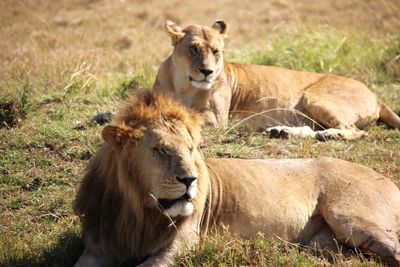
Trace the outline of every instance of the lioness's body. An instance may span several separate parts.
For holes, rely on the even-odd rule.
[[[213,25],[213,28],[197,25],[192,25],[182,30],[179,26],[172,24],[167,25],[167,29],[173,39],[174,49],[172,53],[161,65],[157,74],[154,90],[158,92],[168,93],[185,105],[196,108],[205,113],[206,123],[215,126],[227,126],[229,116],[235,120],[252,117],[246,121],[257,129],[283,125],[290,126],[309,126],[315,130],[329,129],[330,130],[316,132],[307,127],[301,128],[276,127],[275,130],[289,131],[289,134],[304,136],[316,136],[322,138],[342,138],[351,139],[360,137],[366,134],[362,130],[369,126],[379,118],[391,127],[400,128],[400,118],[385,105],[379,103],[375,95],[362,83],[352,79],[339,76],[289,70],[277,67],[245,64],[233,64],[223,61],[223,36],[226,30],[226,24],[221,28],[222,21]],[[193,47],[197,47],[195,52],[192,51]]]
[[[200,141],[200,126],[197,114],[170,100],[148,93],[134,94],[115,117],[112,126],[108,126],[101,132],[106,142],[91,161],[76,198],[75,209],[82,222],[87,247],[75,266],[107,266],[129,259],[135,262],[143,262],[141,266],[165,266],[172,262],[179,250],[192,245],[212,227],[227,225],[229,230],[244,237],[250,237],[258,232],[292,242],[298,242],[312,247],[336,249],[335,239],[341,244],[378,254],[382,259],[395,266],[400,265],[400,245],[398,241],[400,226],[400,191],[390,180],[370,169],[356,164],[333,158],[270,160],[203,159],[197,148]]]

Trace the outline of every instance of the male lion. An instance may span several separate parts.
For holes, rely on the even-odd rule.
[[[168,93],[185,105],[205,112],[206,124],[217,126],[226,126],[229,115],[234,119],[243,119],[251,117],[247,121],[257,129],[266,129],[274,136],[311,136],[323,140],[334,138],[355,139],[366,134],[363,130],[376,121],[378,118],[391,127],[400,129],[400,118],[388,107],[384,104],[379,102],[374,94],[362,83],[346,77],[289,70],[280,67],[228,63],[223,60],[224,39],[227,31],[227,25],[222,21],[217,21],[210,27],[198,25],[191,25],[183,29],[169,20],[166,24],[166,29],[171,37],[174,48],[172,54],[160,65],[154,86],[154,91]]]
[[[204,161],[198,149],[200,137],[200,116],[170,99],[147,92],[134,93],[121,108],[110,126],[105,127],[102,133],[105,143],[90,162],[85,176],[77,194],[75,209],[82,222],[86,245],[84,252],[75,266],[106,266],[129,260],[145,266],[164,266],[171,262],[180,248],[192,245],[212,227],[227,225],[231,232],[247,238],[261,231],[268,237],[274,237],[315,247],[335,249],[334,237],[342,246],[357,247],[361,250],[375,253],[392,266],[400,265],[400,246],[397,235],[400,229],[400,192],[394,183],[369,168],[334,158],[269,160],[209,159]]]

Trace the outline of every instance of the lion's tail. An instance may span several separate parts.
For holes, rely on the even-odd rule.
[[[400,117],[393,112],[388,106],[383,103],[380,103],[380,106],[379,119],[384,122],[384,123],[390,127],[400,129]]]

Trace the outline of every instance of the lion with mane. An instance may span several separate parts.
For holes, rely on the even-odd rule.
[[[260,231],[267,237],[273,237],[314,247],[335,250],[338,243],[344,247],[357,247],[362,251],[375,253],[389,264],[395,266],[400,265],[400,246],[397,235],[400,229],[400,191],[394,183],[369,168],[335,158],[261,160],[227,159],[204,159],[199,149],[201,121],[200,115],[168,98],[148,92],[136,92],[120,108],[111,125],[105,127],[101,133],[105,142],[88,165],[86,174],[77,193],[74,209],[81,220],[86,247],[75,266],[108,266],[127,261],[146,266],[165,266],[172,262],[179,250],[192,246],[212,227],[228,226],[229,231],[242,237],[249,238]]]
[[[400,119],[388,106],[378,101],[376,97],[365,84],[350,78],[340,76],[291,70],[272,66],[245,64],[235,64],[224,61],[224,39],[227,35],[228,27],[223,21],[217,21],[211,27],[200,25],[190,25],[184,28],[170,21],[166,22],[166,30],[171,38],[174,48],[170,56],[160,65],[154,86],[154,91],[166,93],[185,105],[194,108],[204,113],[206,124],[214,126],[227,126],[228,119],[246,121],[256,129],[266,129],[272,136],[279,137],[294,136],[305,137],[309,136],[322,140],[342,138],[347,139],[354,139],[366,135],[365,129],[379,119],[389,126],[400,130]]]

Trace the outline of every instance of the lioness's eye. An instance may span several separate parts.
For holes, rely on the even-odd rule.
[[[191,47],[190,45],[190,50],[193,54],[197,54],[199,51],[198,47],[194,45],[192,45]]]
[[[220,51],[217,49],[213,49],[212,51],[214,55],[218,54]]]
[[[193,153],[194,149],[194,147],[189,147],[189,152],[192,153]]]
[[[153,148],[154,151],[160,155],[167,156],[168,154],[165,149],[157,147]]]

